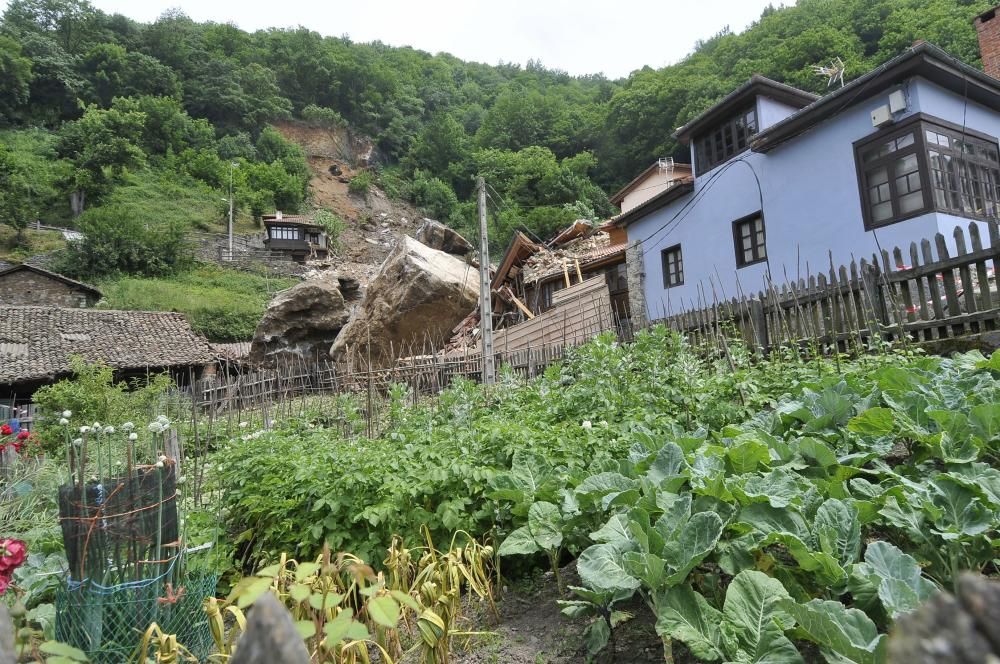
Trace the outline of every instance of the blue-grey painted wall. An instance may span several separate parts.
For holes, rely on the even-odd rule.
[[[747,152],[703,174],[697,173],[693,192],[628,226],[629,241],[643,241],[644,287],[648,316],[657,318],[718,299],[756,292],[765,287],[768,264],[760,263],[737,269],[731,222],[763,208],[771,279],[778,283],[829,271],[831,260],[836,267],[895,246],[903,247],[905,256],[910,243],[943,232],[949,239],[956,225],[968,226],[968,219],[933,213],[865,232],[852,143],[879,131],[872,126],[871,111],[887,102],[891,91],[902,88],[907,98],[907,109],[893,117],[897,122],[919,111],[962,125],[991,135],[1000,136],[1000,113],[969,102],[921,78],[916,78],[857,104],[768,153]],[[681,244],[685,277],[684,285],[666,289],[663,284],[661,249]],[[768,99],[758,100],[759,117],[763,129],[794,110]]]

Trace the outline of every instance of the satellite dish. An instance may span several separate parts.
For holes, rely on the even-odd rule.
[[[826,77],[828,80],[827,88],[832,87],[834,83],[839,82],[839,87],[843,87],[844,83],[843,76],[846,67],[840,56],[831,61],[829,65],[813,65],[813,72],[818,76]]]

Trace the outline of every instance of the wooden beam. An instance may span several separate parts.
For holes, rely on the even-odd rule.
[[[534,319],[534,315],[511,291],[510,296],[513,302],[525,315],[529,320]]]
[[[564,273],[565,285],[568,289],[571,285],[568,269],[567,261],[563,258],[562,265]]]
[[[575,267],[578,278],[578,283],[583,281],[583,278],[579,261],[577,258],[574,258]]]

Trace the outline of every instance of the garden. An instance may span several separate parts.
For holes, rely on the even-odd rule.
[[[664,328],[651,328],[627,345],[602,335],[530,381],[505,368],[495,386],[459,381],[435,395],[415,395],[399,384],[373,399],[371,394],[291,397],[286,403],[198,419],[183,393],[161,378],[140,389],[115,384],[109,370],[79,365],[76,376],[37,393],[41,422],[30,435],[4,434],[0,479],[0,591],[19,628],[17,646],[22,661],[227,661],[251,632],[255,605],[272,596],[285,606],[310,662],[656,661],[885,663],[894,623],[941,591],[954,591],[963,571],[995,577],[1000,573],[1000,355],[928,356],[911,348],[874,348],[854,356],[807,357],[788,351],[762,360],[733,340],[723,355],[700,352]],[[564,644],[531,638],[546,629],[535,610],[558,616]]]

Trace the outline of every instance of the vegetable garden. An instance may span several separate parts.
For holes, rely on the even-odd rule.
[[[884,663],[888,657],[888,634],[895,621],[941,590],[953,590],[961,571],[1000,574],[1000,354],[987,358],[976,352],[945,359],[886,349],[856,358],[804,359],[793,353],[755,359],[734,342],[725,357],[700,356],[675,334],[655,327],[624,346],[608,336],[597,338],[527,384],[507,373],[492,387],[459,382],[431,399],[413,401],[402,386],[390,389],[375,436],[361,436],[361,403],[304,403],[297,415],[270,422],[200,434],[212,443],[198,448],[205,494],[218,498],[192,503],[179,485],[188,544],[214,541],[212,572],[220,574],[219,600],[210,599],[209,625],[224,615],[236,633],[214,632],[217,662],[229,657],[245,608],[271,591],[289,608],[314,662],[347,662],[378,652],[383,661],[443,662],[491,626],[472,622],[456,599],[462,593],[493,606],[497,568],[510,580],[551,569],[563,614],[585,630],[575,661],[613,658],[615,635],[639,611],[655,626],[665,661]],[[28,541],[29,563],[13,574],[14,593],[37,615],[51,592],[26,569],[62,555],[42,519],[56,520],[51,505],[38,497],[33,519],[0,522],[0,531]],[[158,632],[149,632],[144,653],[156,657]],[[156,400],[143,393],[143,408],[155,408]]]

